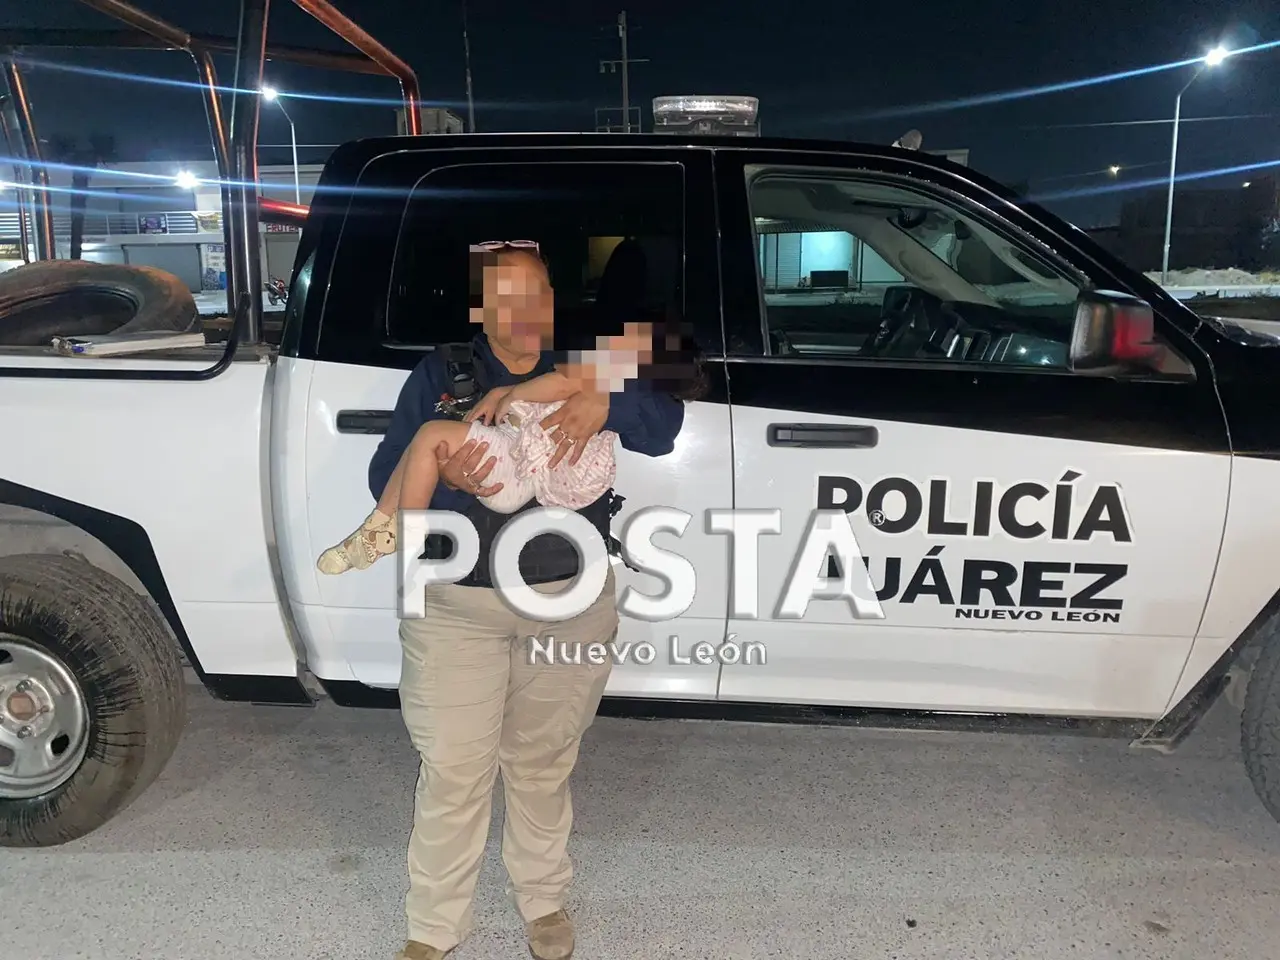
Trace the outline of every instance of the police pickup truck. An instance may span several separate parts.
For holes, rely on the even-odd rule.
[[[645,254],[633,296],[680,311],[707,355],[711,392],[687,406],[682,433],[664,456],[619,452],[617,532],[641,508],[781,510],[780,532],[760,537],[757,611],[735,601],[729,540],[700,520],[652,542],[691,561],[698,589],[684,615],[661,623],[624,618],[617,646],[657,650],[615,665],[605,709],[630,713],[904,724],[1095,727],[1157,749],[1171,750],[1230,683],[1241,711],[1244,761],[1264,805],[1280,817],[1280,431],[1272,402],[1280,385],[1280,343],[1195,314],[1071,227],[967,169],[919,152],[841,143],[674,136],[457,136],[365,140],[338,148],[326,165],[301,238],[279,341],[122,357],[63,357],[41,349],[7,349],[0,358],[6,556],[0,557],[0,844],[45,845],[76,839],[111,819],[161,772],[183,729],[184,663],[220,699],[289,704],[394,705],[399,674],[396,563],[331,578],[316,573],[315,558],[370,508],[366,469],[408,373],[428,351],[468,340],[467,247],[494,238],[538,239],[555,277],[558,322],[588,323],[599,278],[621,242]],[[815,599],[799,621],[775,613],[814,509],[846,511],[886,616],[855,620],[847,603]],[[619,586],[661,595],[662,579],[618,564]],[[764,656],[692,656],[731,643]]]

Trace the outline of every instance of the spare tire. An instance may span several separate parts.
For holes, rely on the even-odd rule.
[[[199,313],[192,294],[178,277],[153,267],[101,263],[78,260],[53,260],[30,263],[0,273],[0,346],[46,346],[54,336],[85,336],[148,332],[187,332],[198,327]]]

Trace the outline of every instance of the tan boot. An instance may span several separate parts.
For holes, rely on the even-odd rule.
[[[407,941],[403,949],[395,954],[395,960],[443,960],[452,950],[440,950],[439,948],[415,941]]]
[[[573,953],[575,945],[575,937],[573,925],[564,908],[553,913],[531,921],[526,926],[530,953],[537,960],[569,960]]]

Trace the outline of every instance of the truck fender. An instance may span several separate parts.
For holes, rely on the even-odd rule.
[[[1260,645],[1280,630],[1280,591],[1277,591],[1236,639],[1185,695],[1130,745],[1135,748],[1148,749],[1163,753],[1172,753],[1195,728],[1203,717],[1231,684],[1244,682]]]
[[[130,519],[0,478],[0,503],[22,508],[54,517],[82,531],[113,552],[132,573],[150,596],[172,631],[188,662],[203,684],[213,695],[226,700],[261,700],[280,703],[311,704],[314,700],[299,680],[294,678],[260,678],[230,675],[210,675],[203,668],[187,634],[167,585],[152,544],[144,528]],[[270,680],[270,690],[264,687],[262,682]]]

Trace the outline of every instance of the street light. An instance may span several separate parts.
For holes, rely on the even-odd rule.
[[[291,139],[294,178],[295,182],[295,202],[301,205],[300,188],[300,178],[298,160],[296,130],[295,125],[280,99],[280,94],[274,87],[264,86],[261,91],[262,98],[270,103],[274,103],[280,110],[289,124]]]
[[[1168,276],[1174,191],[1175,183],[1179,127],[1182,96],[1206,69],[1218,66],[1230,55],[1230,51],[1220,45],[1209,51],[1203,58],[1192,76],[1178,93],[1175,102],[1175,111],[1173,120],[1171,153],[1161,277],[1162,284],[1167,284]]]
[[[1108,169],[1109,172],[1113,177],[1118,175],[1121,171],[1122,168],[1118,165],[1111,165]]]

